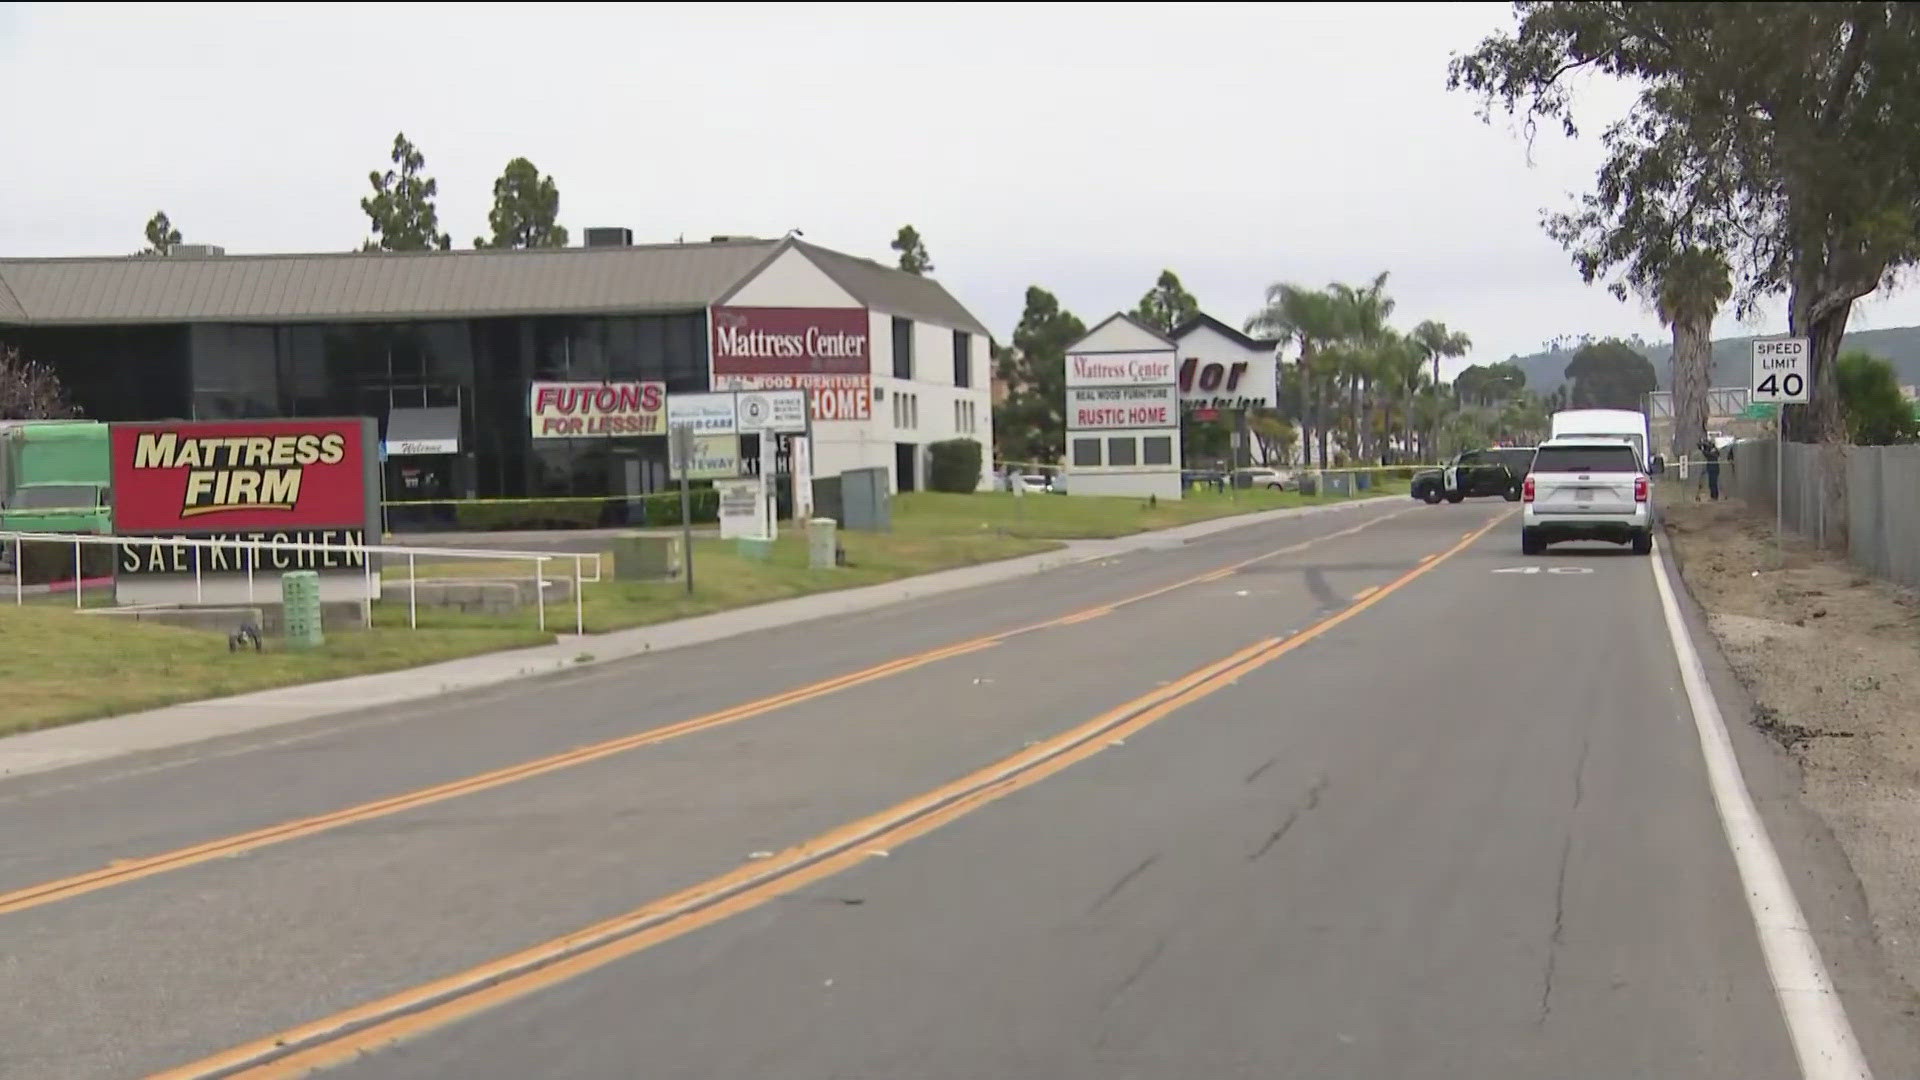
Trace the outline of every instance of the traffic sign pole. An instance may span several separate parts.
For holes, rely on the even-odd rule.
[[[1753,342],[1753,388],[1751,400],[1756,403],[1767,402],[1776,404],[1776,547],[1780,565],[1784,567],[1784,432],[1785,404],[1806,405],[1810,400],[1809,339],[1802,337],[1757,338]]]

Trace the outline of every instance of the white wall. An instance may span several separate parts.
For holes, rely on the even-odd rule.
[[[727,307],[809,308],[847,308],[864,306],[822,271],[798,249],[789,247],[776,258],[725,301]]]
[[[955,438],[969,438],[982,444],[982,490],[991,489],[992,429],[990,343],[986,335],[969,330],[968,355],[969,387],[955,386],[953,327],[913,319],[914,366],[912,380],[896,378],[893,373],[893,313],[871,311],[870,336],[874,385],[881,394],[874,404],[873,436],[885,442],[885,465],[894,465],[893,446],[898,443],[928,444]],[[914,487],[924,490],[926,477],[925,450],[918,454]],[[912,407],[896,413],[901,401],[910,402]],[[899,477],[892,477],[893,490],[899,490]],[[957,415],[956,404],[968,407]]]

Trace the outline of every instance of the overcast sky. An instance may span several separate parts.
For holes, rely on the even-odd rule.
[[[724,5],[1,5],[0,256],[126,254],[138,249],[150,213],[164,208],[187,238],[241,253],[354,249],[369,232],[358,203],[400,129],[419,146],[440,186],[440,222],[462,248],[485,229],[492,181],[509,158],[525,155],[558,180],[566,226],[629,225],[641,241],[803,230],[809,241],[884,260],[897,226],[912,222],[927,240],[941,281],[1006,340],[1030,283],[1048,288],[1088,323],[1135,303],[1163,267],[1176,270],[1209,313],[1239,325],[1273,281],[1358,280],[1387,269],[1402,325],[1433,317],[1472,334],[1480,362],[1531,351],[1557,334],[1664,333],[1646,309],[1585,286],[1537,221],[1589,183],[1598,149],[1544,138],[1528,154],[1505,122],[1482,125],[1469,98],[1444,91],[1446,59],[1508,21],[1507,4],[1015,5]],[[1920,323],[1920,299],[1912,291],[1856,306],[1855,329]],[[1743,328],[1726,316],[1720,334],[1783,331],[1778,314]],[[1588,95],[1599,116],[1627,100],[1603,84]]]

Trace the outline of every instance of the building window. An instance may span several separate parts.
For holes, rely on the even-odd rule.
[[[967,388],[971,386],[970,362],[971,336],[968,332],[955,330],[953,334],[953,383],[956,387]]]
[[[1172,465],[1171,436],[1154,436],[1143,439],[1143,463],[1147,465]]]
[[[1082,438],[1073,440],[1072,462],[1074,467],[1097,467],[1101,465],[1101,440],[1097,438]]]
[[[914,379],[913,332],[913,320],[895,316],[892,320],[892,373],[897,379]]]
[[[912,429],[918,429],[918,411],[917,406],[918,398],[917,394],[908,395],[908,427]]]
[[[1137,460],[1136,453],[1138,445],[1136,439],[1131,436],[1109,438],[1107,449],[1109,466],[1134,466]]]

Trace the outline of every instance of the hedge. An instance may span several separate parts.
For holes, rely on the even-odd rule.
[[[928,487],[932,492],[971,493],[977,490],[982,473],[982,447],[979,442],[969,439],[953,439],[931,443],[929,449]]]
[[[638,527],[681,524],[679,491],[671,491],[630,498],[614,497],[603,500],[579,500],[573,499],[458,502],[454,505],[456,525],[463,530],[486,531],[576,529],[623,525]],[[689,499],[695,524],[718,520],[718,494],[710,486],[691,490]]]
[[[74,575],[74,549],[72,543],[24,541],[18,556],[23,585],[40,585],[72,580]],[[117,546],[102,544],[85,544],[82,548],[80,561],[83,579],[111,577],[116,572]]]

